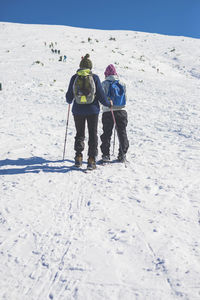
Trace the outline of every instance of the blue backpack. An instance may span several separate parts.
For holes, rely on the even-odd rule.
[[[123,107],[126,105],[126,100],[124,87],[120,84],[118,80],[115,81],[110,83],[108,93],[107,97],[108,96],[112,101],[114,106],[118,106]]]

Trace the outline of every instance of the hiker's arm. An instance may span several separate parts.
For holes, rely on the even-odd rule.
[[[124,90],[125,94],[125,98],[127,102],[128,97],[127,99],[127,91],[126,84],[123,83]]]
[[[102,87],[105,94],[106,95],[108,95],[109,86],[109,82],[107,81],[103,81],[102,83]],[[109,101],[111,105],[112,107],[113,105],[113,103],[111,99],[107,98]]]
[[[99,100],[102,105],[109,107],[111,107],[111,103],[110,102],[107,98],[102,86],[100,80],[98,76],[96,79],[96,96],[98,100]]]
[[[74,98],[73,88],[73,84],[75,79],[75,75],[74,77],[73,75],[70,81],[68,89],[66,95],[66,101],[67,103],[71,104]]]
[[[125,96],[126,102],[127,100],[127,92],[126,85],[124,85]]]
[[[103,81],[102,83],[102,87],[104,91],[105,94],[108,95],[109,84],[108,81]]]

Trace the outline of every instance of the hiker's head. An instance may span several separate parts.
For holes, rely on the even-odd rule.
[[[92,67],[92,63],[90,59],[89,58],[89,54],[87,54],[83,57],[82,58],[82,59],[80,63],[80,68],[83,69],[90,69],[91,71]]]
[[[109,64],[111,65],[108,65],[104,73],[105,77],[107,77],[111,75],[117,75],[116,69],[115,68],[113,64]]]

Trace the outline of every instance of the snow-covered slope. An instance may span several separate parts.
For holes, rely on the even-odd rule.
[[[126,31],[105,31],[57,26],[31,25],[0,23],[0,82],[2,86],[0,93],[0,239],[0,300],[42,300],[46,299],[63,300],[141,300],[200,299],[200,181],[199,177],[200,165],[200,40],[196,39]],[[70,113],[65,162],[62,159],[68,106],[65,102],[65,93],[70,79],[78,67],[81,57],[89,52],[94,67],[93,71],[103,80],[105,67],[110,63],[114,63],[121,78],[127,83],[128,97],[127,109],[129,118],[128,133],[130,144],[128,155],[129,165],[117,164],[98,168],[90,173],[72,170],[74,155],[73,145],[75,132],[73,118]],[[51,42],[61,55],[53,53],[50,47]],[[66,62],[59,61],[59,56],[67,55]],[[87,158],[87,137],[84,158],[85,167]],[[99,117],[99,135],[103,131]],[[114,151],[117,156],[118,143]]]

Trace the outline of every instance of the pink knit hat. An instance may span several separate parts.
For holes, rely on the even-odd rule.
[[[118,75],[115,68],[113,64],[109,64],[111,65],[108,65],[104,73],[105,77],[107,77],[111,75]]]

